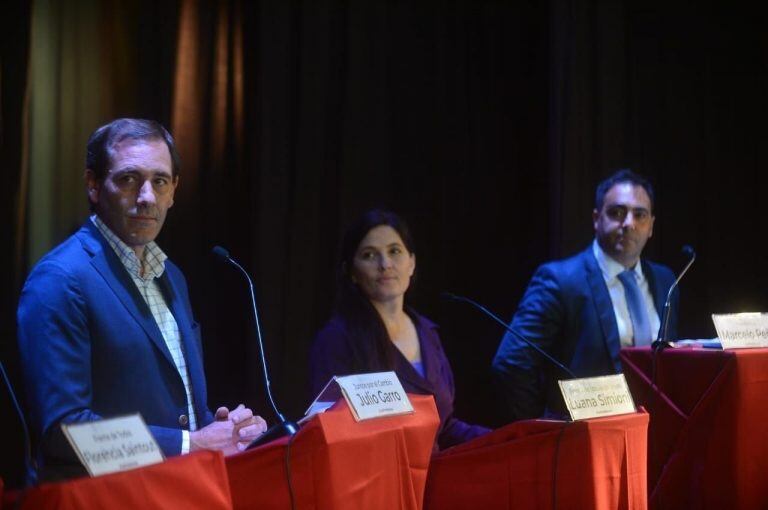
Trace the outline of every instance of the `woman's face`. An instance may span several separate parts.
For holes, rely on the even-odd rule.
[[[404,295],[408,288],[415,269],[415,255],[407,250],[400,236],[395,229],[387,225],[381,225],[371,229],[360,243],[355,253],[351,270],[351,279],[366,295],[371,301],[384,302],[400,298]]]

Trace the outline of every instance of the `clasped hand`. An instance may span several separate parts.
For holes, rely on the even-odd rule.
[[[252,410],[241,404],[231,411],[225,407],[219,407],[215,414],[215,421],[208,425],[196,431],[190,432],[190,451],[201,449],[220,450],[227,456],[244,450],[252,441],[263,433],[267,428],[266,421],[259,416],[253,414]]]

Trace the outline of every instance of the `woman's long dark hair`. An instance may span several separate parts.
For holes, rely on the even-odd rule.
[[[358,247],[369,231],[376,227],[384,225],[392,227],[399,235],[406,249],[413,255],[414,247],[409,228],[402,218],[393,212],[381,209],[374,209],[366,212],[346,230],[342,241],[340,257],[337,269],[337,290],[335,306],[335,313],[343,319],[348,326],[355,360],[354,371],[358,372],[393,370],[395,365],[394,352],[384,322],[364,292],[352,281],[351,272]]]

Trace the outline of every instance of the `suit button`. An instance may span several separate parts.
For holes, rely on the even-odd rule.
[[[189,422],[188,416],[183,414],[181,416],[180,414],[178,421],[180,426],[181,425],[182,427],[186,427]]]

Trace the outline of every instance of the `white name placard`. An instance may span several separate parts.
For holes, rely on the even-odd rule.
[[[561,392],[572,419],[578,420],[632,413],[637,412],[623,373],[615,375],[559,381]]]
[[[344,376],[335,378],[356,420],[360,421],[380,417],[413,413],[413,408],[395,372],[391,372],[370,373]]]
[[[90,475],[94,476],[131,469],[161,462],[165,459],[163,454],[140,414],[126,416],[94,421],[61,425],[65,435]]]
[[[713,314],[712,318],[723,349],[750,348],[755,348],[768,347],[768,314],[764,313],[738,313],[736,314]]]

